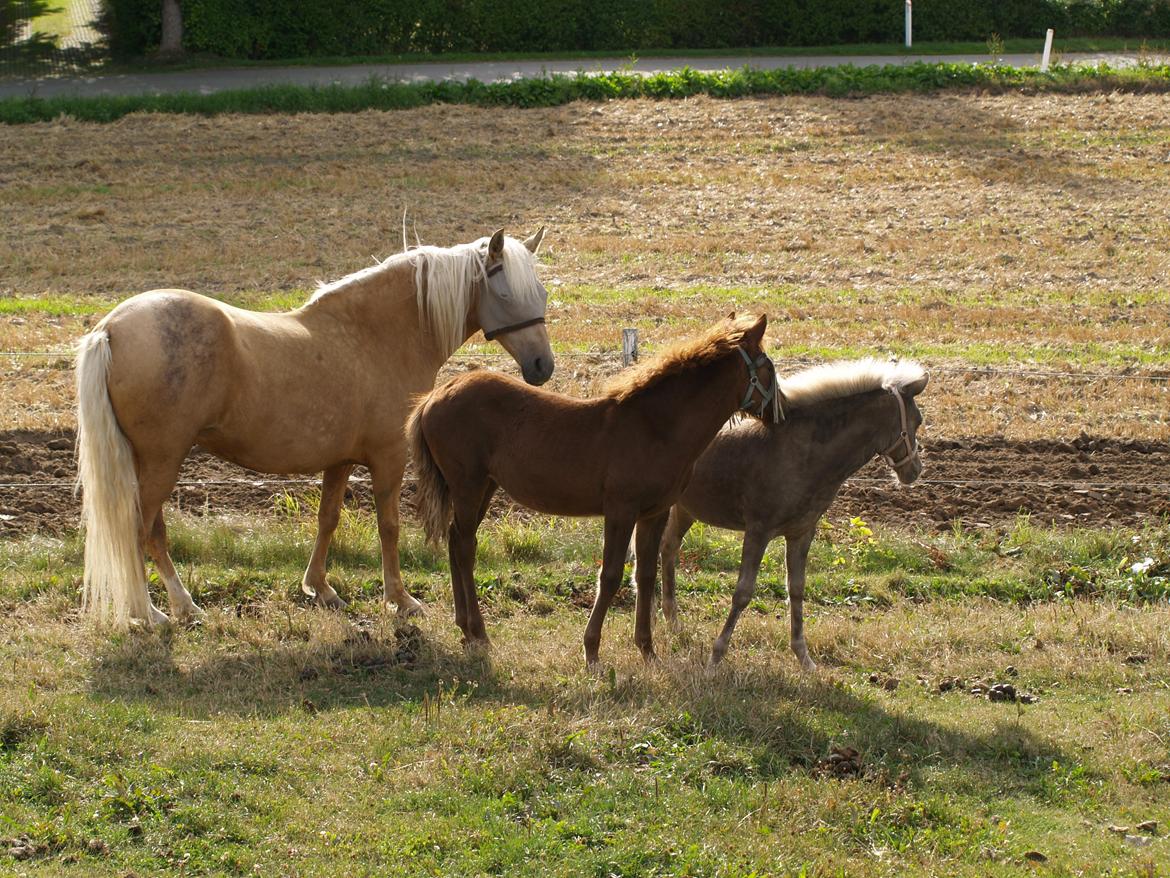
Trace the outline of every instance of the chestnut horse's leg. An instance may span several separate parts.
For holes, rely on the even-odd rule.
[[[587,666],[595,671],[599,668],[598,656],[602,626],[609,607],[621,584],[626,556],[635,519],[631,516],[606,516],[604,528],[603,562],[594,604],[584,632],[584,649]]]
[[[670,511],[669,519],[662,538],[660,554],[662,569],[662,609],[664,617],[670,624],[673,632],[681,629],[681,621],[678,616],[676,598],[676,567],[683,538],[696,519],[676,504]]]
[[[637,524],[635,534],[637,558],[647,559],[637,565],[635,573],[636,583],[635,634],[633,639],[647,661],[656,658],[652,641],[652,628],[654,609],[654,599],[659,549],[669,513],[665,512],[653,517],[641,520]]]
[[[739,617],[750,602],[754,592],[760,564],[769,541],[766,534],[749,527],[744,537],[738,581],[732,600],[732,608],[724,628],[714,643],[710,664],[714,665],[721,661],[727,650],[730,640]]]
[[[474,576],[478,527],[486,513],[497,487],[493,480],[488,479],[476,498],[473,491],[453,500],[453,517],[448,537],[449,557],[451,565],[453,593],[456,605],[456,619],[459,624],[461,603],[463,612],[463,621],[460,625],[466,646],[491,647],[479,604]]]
[[[354,467],[350,464],[343,464],[328,469],[323,473],[321,494],[318,512],[318,530],[313,550],[302,581],[302,592],[315,599],[323,607],[341,609],[347,605],[326,582],[326,560],[331,540],[340,520],[340,512],[349,477]]]
[[[405,466],[405,447],[396,447],[377,462],[369,465],[381,544],[384,591],[384,605],[388,606],[392,602],[397,605],[399,614],[409,616],[423,611],[423,604],[408,593],[402,583],[398,550],[399,528],[399,504],[402,480]]]
[[[788,596],[790,607],[790,644],[804,671],[812,671],[816,669],[816,663],[809,657],[803,631],[803,605],[806,565],[808,555],[815,531],[815,525],[808,532],[786,540],[786,568]]]

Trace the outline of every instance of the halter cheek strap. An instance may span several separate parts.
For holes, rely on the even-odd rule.
[[[897,469],[913,459],[917,456],[917,442],[910,439],[907,411],[904,399],[900,392],[891,386],[890,390],[898,404],[901,426],[901,430],[897,439],[886,449],[878,455],[892,468]],[[900,448],[904,452],[899,459],[895,460],[893,456]]]
[[[767,408],[771,403],[773,423],[779,423],[785,419],[782,406],[777,374],[774,366],[766,354],[762,353],[753,361],[745,349],[740,345],[738,349],[748,369],[749,381],[740,410],[754,413],[762,419]],[[767,389],[759,379],[758,369],[765,364],[772,366],[773,376],[772,386]],[[752,405],[752,396],[758,392],[761,398],[758,412]]]

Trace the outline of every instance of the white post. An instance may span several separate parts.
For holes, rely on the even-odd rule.
[[[628,366],[638,359],[638,333],[637,329],[622,329],[622,359],[623,367]]]
[[[1047,72],[1049,68],[1054,32],[1052,28],[1047,29],[1042,57],[1040,68],[1040,72]]]
[[[905,0],[905,47],[909,49],[912,45],[912,0]]]

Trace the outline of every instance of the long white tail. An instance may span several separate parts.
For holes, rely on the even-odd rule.
[[[80,339],[76,364],[76,383],[79,424],[77,442],[78,480],[82,493],[82,523],[85,533],[85,564],[82,607],[102,621],[124,628],[133,619],[151,622],[151,605],[139,540],[140,516],[137,480],[132,449],[117,422],[108,393],[107,378],[112,358],[108,333],[101,327]]]

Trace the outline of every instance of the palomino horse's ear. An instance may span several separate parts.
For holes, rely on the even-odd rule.
[[[525,247],[533,254],[537,254],[539,248],[547,227],[542,226],[537,232],[523,242]]]
[[[494,233],[489,241],[488,250],[488,257],[494,260],[500,258],[503,252],[505,235],[502,228]]]
[[[924,374],[923,377],[902,387],[902,392],[907,396],[914,397],[921,393],[926,387],[930,376]]]
[[[767,324],[767,315],[761,315],[759,319],[744,333],[743,341],[757,347],[762,348],[763,338]]]

